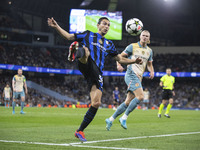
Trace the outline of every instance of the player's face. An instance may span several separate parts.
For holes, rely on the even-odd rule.
[[[108,19],[103,19],[100,24],[97,24],[98,29],[98,33],[102,35],[102,36],[106,35],[109,30],[110,26],[110,21],[106,20]]]
[[[6,87],[8,88],[9,86],[7,83]]]
[[[18,75],[22,75],[22,70],[18,70]]]
[[[118,88],[118,87],[116,87],[115,89],[117,92]]]
[[[167,69],[166,71],[167,75],[171,75],[171,69]]]
[[[143,31],[140,36],[140,42],[143,43],[148,44],[150,40],[150,33],[148,32]]]

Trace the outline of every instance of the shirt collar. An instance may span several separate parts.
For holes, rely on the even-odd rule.
[[[147,46],[143,47],[138,40],[138,44],[140,48],[147,48]]]

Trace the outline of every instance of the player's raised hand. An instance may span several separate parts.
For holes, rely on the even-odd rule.
[[[124,70],[124,69],[121,65],[117,65],[117,69],[119,72],[123,72]]]
[[[49,26],[55,28],[58,26],[57,22],[55,21],[53,17],[50,18],[49,17],[47,21],[48,25]]]
[[[148,78],[153,79],[154,77],[154,72],[150,72],[150,77]]]
[[[137,59],[136,57],[135,63],[140,64],[142,64],[143,63],[142,59],[138,57]]]

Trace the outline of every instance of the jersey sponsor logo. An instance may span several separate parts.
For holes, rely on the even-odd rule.
[[[99,47],[103,50],[102,51],[106,52],[106,48],[101,45],[98,43],[96,43],[92,42],[91,44]]]
[[[90,37],[97,37],[94,35],[90,35]]]

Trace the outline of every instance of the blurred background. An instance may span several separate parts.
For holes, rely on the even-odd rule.
[[[152,81],[148,79],[148,74],[146,71],[143,81],[143,87],[148,89],[150,93],[150,107],[158,107],[161,101],[161,94],[162,90],[159,86],[160,77],[164,74],[166,68],[168,67],[172,69],[173,74],[176,78],[175,87],[174,108],[185,109],[196,109],[200,108],[200,33],[200,12],[199,8],[200,4],[200,0],[72,0],[42,0],[38,1],[32,0],[1,0],[0,4],[0,91],[1,95],[0,100],[1,105],[5,105],[2,96],[3,89],[7,81],[11,84],[13,76],[17,73],[17,68],[22,68],[26,77],[29,92],[26,98],[26,105],[34,107],[40,105],[44,107],[49,105],[61,107],[79,102],[82,104],[89,104],[90,100],[86,82],[77,70],[77,63],[67,61],[68,49],[72,41],[66,41],[61,37],[52,29],[47,26],[47,17],[53,17],[63,29],[72,33],[78,32],[78,24],[85,20],[78,14],[78,20],[72,16],[72,9],[77,9],[86,10],[86,21],[88,16],[93,16],[99,14],[107,16],[108,15],[116,21],[111,26],[114,32],[118,32],[118,39],[113,41],[119,53],[123,51],[127,45],[138,41],[140,37],[134,37],[128,34],[125,30],[125,25],[127,20],[133,18],[138,18],[144,23],[144,29],[149,30],[151,34],[151,42],[150,46],[154,52],[153,63],[155,72],[155,77]],[[104,90],[102,100],[102,107],[106,107],[113,104],[112,92],[117,85],[121,95],[120,102],[124,101],[126,94],[126,85],[124,81],[124,73],[121,74],[117,73],[115,60],[107,58],[105,63]],[[84,25],[90,29],[96,26],[94,19],[90,26]]]

